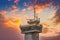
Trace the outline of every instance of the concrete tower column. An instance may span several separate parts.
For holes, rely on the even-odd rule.
[[[26,34],[25,35],[25,40],[39,40],[39,33],[28,33]]]

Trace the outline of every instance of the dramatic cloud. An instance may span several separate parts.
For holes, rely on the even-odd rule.
[[[21,39],[22,36],[20,35],[20,30],[19,30],[19,27],[15,25],[15,23],[10,25],[9,23],[12,22],[13,23],[14,22],[5,16],[6,11],[2,11],[0,12],[0,40],[23,40]],[[16,23],[18,20],[15,21]],[[9,21],[11,21],[9,22]],[[8,22],[9,22],[9,23]]]
[[[0,23],[3,23],[7,21],[9,19],[4,15],[6,15],[6,11],[1,11],[0,14]]]
[[[60,23],[60,8],[58,8],[56,13],[55,14],[55,18],[54,16],[55,20],[55,21],[57,24]]]
[[[23,40],[24,39],[23,34],[21,34],[21,30],[20,30],[20,24],[24,24],[24,25],[26,24],[27,25],[26,23],[27,23],[27,20],[26,19],[34,18],[33,18],[31,13],[34,13],[32,11],[33,10],[33,5],[34,3],[37,3],[35,7],[36,7],[36,13],[39,13],[40,15],[39,16],[40,17],[41,14],[43,14],[42,19],[44,17],[44,19],[42,21],[45,20],[43,23],[41,23],[43,25],[43,30],[42,33],[40,34],[40,38],[41,40],[60,40],[60,24],[55,25],[54,23],[60,23],[60,8],[58,8],[60,6],[54,5],[52,4],[52,2],[48,2],[48,0],[42,0],[40,1],[40,0],[37,1],[37,0],[34,0],[35,2],[31,3],[32,4],[27,7],[27,8],[23,8],[23,9],[19,10],[19,8],[16,5],[12,5],[11,10],[8,11],[2,11],[0,12],[0,40]],[[53,20],[50,19],[54,16],[56,22],[53,22]],[[20,0],[14,0],[14,3],[16,3],[17,4]],[[27,3],[26,2],[23,2],[24,6],[27,6]],[[56,11],[53,11],[54,8],[58,8],[57,12]],[[52,7],[51,10],[49,10],[51,6]],[[14,14],[14,16],[10,16],[10,14],[13,15]],[[46,19],[45,16],[49,17]],[[6,16],[6,13],[9,17]],[[52,13],[49,12],[52,11]],[[52,15],[52,13],[55,13]],[[7,0],[10,1],[10,0]],[[40,4],[40,3],[42,3]],[[11,13],[9,14],[9,13]],[[40,13],[42,13],[40,14]],[[51,16],[50,15],[51,14]],[[54,0],[55,1],[55,0]],[[44,2],[44,3],[43,3]],[[16,13],[17,12],[17,13]],[[56,12],[56,13],[55,12]],[[45,15],[46,14],[46,15]],[[47,15],[48,15],[48,16]],[[22,22],[21,22],[22,21]]]
[[[55,22],[52,22],[53,20],[46,20],[45,23],[43,25],[45,26],[43,27],[43,32],[40,34],[40,38],[41,40],[60,40],[60,11],[59,10],[60,10],[60,8],[58,8],[56,12],[53,12],[55,16],[54,17],[55,18],[54,20],[55,20]],[[52,23],[51,23],[52,22]],[[56,23],[56,24],[55,24]]]

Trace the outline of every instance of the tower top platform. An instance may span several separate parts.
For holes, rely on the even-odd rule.
[[[22,33],[26,33],[24,34],[29,33],[38,33],[42,32],[42,25],[25,25],[20,27],[22,31]]]
[[[38,24],[40,23],[40,18],[38,18],[38,16],[36,12],[35,3],[33,7],[34,11],[34,18],[32,19],[28,19],[27,23],[29,24],[27,25],[22,25],[20,26],[21,30],[21,32],[25,34],[28,33],[38,33],[42,32],[42,25]]]
[[[26,22],[29,24],[39,24],[40,22],[40,17],[39,19],[37,18],[38,19],[33,20],[35,19],[30,19]]]

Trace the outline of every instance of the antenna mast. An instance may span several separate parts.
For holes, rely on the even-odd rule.
[[[38,15],[36,13],[36,4],[37,0],[35,0],[35,1],[33,5],[34,13],[34,19],[35,21],[38,17]]]
[[[34,18],[33,19],[29,19],[27,22],[29,23],[27,24],[39,24],[40,23],[40,19],[39,19],[37,14],[36,11],[36,6],[37,0],[35,0],[33,4],[32,4],[34,12]]]

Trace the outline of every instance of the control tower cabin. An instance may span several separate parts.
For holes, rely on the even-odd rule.
[[[38,23],[40,23],[40,18],[38,18],[38,16],[36,14],[35,7],[34,9],[34,18],[32,19],[30,19],[27,21],[28,25],[20,25],[21,33],[24,34],[25,34],[25,40],[39,40],[39,33],[43,32],[42,31],[42,25]]]

